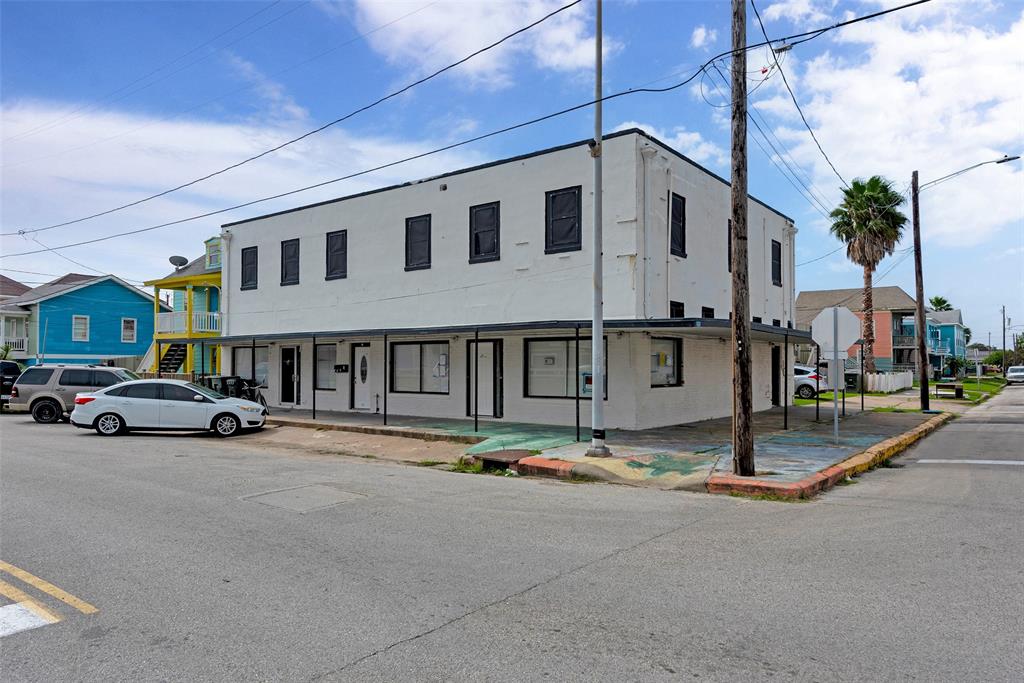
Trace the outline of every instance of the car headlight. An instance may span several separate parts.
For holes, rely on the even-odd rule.
[[[257,407],[245,406],[238,406],[243,411],[253,413],[257,413],[261,412],[262,408]]]

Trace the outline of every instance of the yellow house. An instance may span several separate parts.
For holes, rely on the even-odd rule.
[[[162,278],[143,283],[154,288],[154,334],[153,345],[144,368],[153,372],[215,374],[220,372],[220,346],[209,341],[221,336],[220,296],[221,280],[221,240],[219,236],[205,240],[205,253],[200,257],[176,267],[175,271]],[[173,292],[171,312],[162,312],[158,303],[164,290]],[[179,340],[173,343],[161,343],[168,339]]]

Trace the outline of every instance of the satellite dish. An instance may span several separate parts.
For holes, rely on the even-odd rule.
[[[188,264],[188,259],[182,256],[174,255],[169,258],[169,262],[177,269],[182,267]]]

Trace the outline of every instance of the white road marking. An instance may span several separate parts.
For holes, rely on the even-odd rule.
[[[1002,460],[980,459],[918,459],[917,463],[934,464],[965,464],[988,465],[999,465],[1024,466],[1024,460]]]
[[[47,625],[52,622],[45,619],[21,603],[14,603],[0,606],[0,637],[11,635],[23,631]]]

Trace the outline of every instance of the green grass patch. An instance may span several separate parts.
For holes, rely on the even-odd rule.
[[[779,502],[792,503],[802,503],[809,502],[809,499],[796,497],[782,496],[777,494],[767,493],[750,494],[737,491],[732,491],[728,494],[732,497],[748,499],[753,500]]]
[[[466,459],[461,459],[453,464],[450,471],[461,473],[467,473],[478,474],[483,472],[483,465],[482,461],[478,460],[474,462]]]

